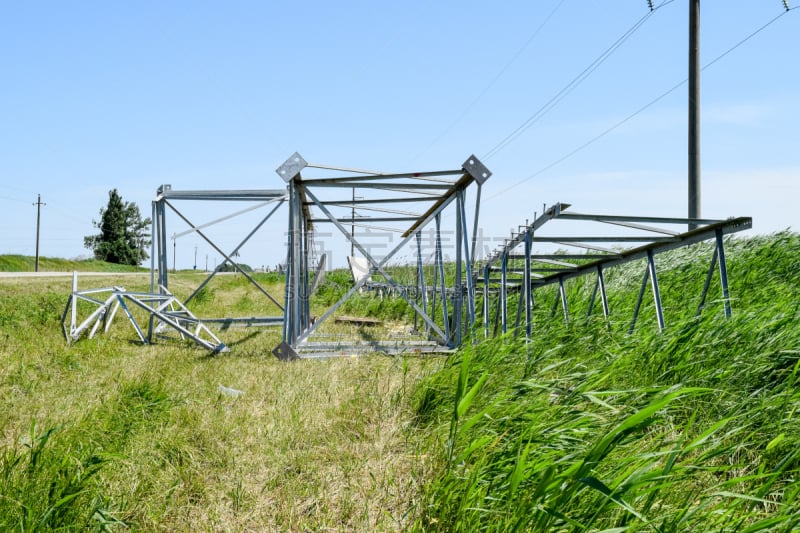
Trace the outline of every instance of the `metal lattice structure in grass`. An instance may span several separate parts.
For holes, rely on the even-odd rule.
[[[715,241],[713,251],[697,309],[698,316],[705,306],[708,292],[715,270],[718,265],[722,301],[726,318],[731,314],[730,297],[723,236],[752,228],[752,219],[748,217],[730,218],[725,220],[585,214],[568,211],[570,204],[557,203],[547,209],[531,223],[521,226],[492,254],[481,264],[476,274],[476,283],[482,286],[482,315],[485,338],[509,331],[509,294],[517,294],[513,328],[516,335],[523,331],[527,338],[532,335],[532,313],[534,306],[534,290],[557,284],[558,289],[551,310],[551,316],[561,307],[565,322],[571,320],[565,282],[576,277],[595,276],[596,280],[589,301],[587,318],[591,316],[599,294],[604,317],[608,320],[611,312],[608,299],[605,275],[612,268],[639,260],[645,260],[644,272],[628,332],[634,331],[648,283],[651,287],[655,314],[659,329],[663,330],[665,322],[655,258],[658,254],[709,240]],[[553,230],[556,223],[580,222],[580,233]],[[676,231],[678,226],[689,226],[686,232]],[[548,246],[559,246],[557,250],[541,251]]]

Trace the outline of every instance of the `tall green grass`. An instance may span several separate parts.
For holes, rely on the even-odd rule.
[[[107,530],[110,526],[123,524],[108,509],[109,499],[97,490],[94,478],[111,458],[95,445],[74,440],[68,443],[53,444],[54,436],[61,432],[60,428],[52,427],[40,432],[32,422],[29,435],[14,447],[4,449],[0,457],[0,531],[47,531],[84,529],[95,530]]]
[[[567,327],[549,312],[555,293],[538,292],[532,342],[508,336],[469,347],[443,360],[368,358],[282,364],[269,353],[278,341],[278,331],[228,330],[223,335],[233,352],[212,358],[194,346],[164,342],[152,347],[141,347],[124,319],[107,334],[66,346],[58,322],[71,285],[68,279],[0,281],[0,531],[135,530],[214,530],[647,531],[791,531],[800,527],[798,406],[800,236],[783,233],[728,242],[734,316],[725,321],[718,296],[712,296],[699,320],[694,313],[711,251],[708,245],[679,250],[657,259],[668,328],[658,334],[649,293],[634,335],[626,335],[643,268],[641,263],[607,273],[612,314],[610,328],[600,317],[584,320],[591,279],[568,284],[573,319]],[[206,316],[221,316],[234,309],[246,315],[271,314],[263,298],[240,275],[217,278],[193,305]],[[197,273],[181,273],[170,279],[170,288],[183,297],[196,285]],[[311,305],[321,307],[341,289],[334,286]],[[244,391],[240,397],[226,397],[219,385]],[[279,296],[281,279],[262,279]],[[130,291],[147,287],[148,280],[130,281]],[[385,302],[375,313],[393,312]]]
[[[417,390],[416,403],[419,427],[439,440],[438,473],[428,487],[414,527],[434,531],[795,531],[800,525],[800,424],[796,416],[800,403],[797,381],[800,364],[800,292],[799,281],[800,236],[783,232],[774,236],[730,241],[727,246],[734,304],[734,318],[725,321],[717,301],[698,320],[693,316],[711,250],[705,247],[679,251],[658,261],[665,268],[661,278],[668,323],[665,333],[658,333],[650,316],[644,316],[633,336],[625,335],[641,272],[633,268],[615,273],[611,329],[602,320],[574,321],[568,326],[541,307],[535,316],[535,335],[531,342],[509,336],[463,349]],[[580,282],[571,288],[572,301],[588,300],[589,283]]]
[[[132,272],[145,271],[142,267],[114,264],[93,259],[71,260],[58,258],[40,257],[39,268],[41,272],[68,272],[72,271],[95,272]],[[35,258],[30,256],[14,255],[0,255],[0,272],[33,272],[35,268]]]

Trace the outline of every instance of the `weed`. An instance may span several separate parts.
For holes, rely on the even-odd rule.
[[[729,241],[728,247],[735,311],[732,320],[722,318],[718,302],[698,319],[684,300],[703,278],[703,248],[665,256],[664,284],[663,299],[673,318],[664,334],[643,327],[630,337],[623,334],[625,323],[608,329],[602,321],[565,325],[539,309],[535,316],[537,333],[531,343],[508,336],[466,348],[422,384],[415,408],[425,430],[448,436],[438,458],[437,478],[429,485],[415,524],[416,529],[456,531],[488,530],[729,531],[792,531],[800,524],[798,494],[800,427],[795,418],[800,402],[796,387],[800,333],[795,265],[800,257],[800,237],[785,233],[770,237]],[[633,266],[607,277],[614,294],[611,310],[623,315],[632,305],[626,283],[635,279]],[[591,288],[574,283],[569,296],[576,301]]]
[[[131,342],[129,326],[110,331],[108,336],[66,346],[57,323],[70,287],[68,281],[4,281],[0,286],[0,519],[0,530],[262,530],[591,531],[792,531],[800,527],[800,392],[800,306],[800,236],[786,232],[771,236],[729,240],[727,247],[734,315],[724,320],[720,297],[710,298],[700,318],[694,316],[712,248],[701,246],[677,250],[657,259],[668,328],[658,334],[652,303],[646,300],[634,335],[626,335],[643,270],[639,263],[606,272],[612,319],[573,320],[567,327],[549,312],[556,293],[537,289],[532,341],[510,335],[464,348],[446,359],[371,357],[281,364],[269,354],[280,334],[273,331],[227,329],[224,340],[236,349],[229,355],[209,358],[181,345],[142,346]],[[263,298],[240,276],[216,276],[197,305],[208,316],[224,316],[234,306],[250,316],[263,315]],[[340,311],[411,322],[404,300],[359,293]],[[333,273],[311,304],[316,311],[338,298],[350,285],[347,273]],[[573,317],[585,313],[591,282],[577,280],[566,285]],[[170,290],[185,298],[196,287],[197,273],[178,273],[170,278]],[[280,276],[256,274],[272,294],[282,294]],[[128,290],[148,289],[147,278],[125,278]],[[219,384],[245,392],[236,399],[220,396]],[[100,286],[116,283],[110,278],[93,280]]]
[[[120,523],[106,507],[108,502],[98,491],[93,479],[113,457],[107,454],[86,447],[78,441],[66,442],[58,446],[53,442],[56,434],[62,431],[54,427],[38,433],[35,421],[31,425],[28,437],[21,445],[5,449],[0,459],[0,530],[43,531],[89,528],[93,526]]]

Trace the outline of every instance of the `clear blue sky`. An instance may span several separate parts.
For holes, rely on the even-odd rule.
[[[169,182],[176,189],[280,188],[283,184],[274,171],[294,150],[312,162],[393,172],[457,168],[473,152],[495,173],[484,189],[481,224],[485,235],[501,238],[547,203],[569,202],[576,211],[679,216],[686,215],[686,89],[684,85],[609,134],[559,164],[539,172],[687,78],[688,0],[665,1],[606,61],[535,124],[490,157],[485,157],[648,12],[647,1],[590,2],[575,0],[480,2],[433,2],[5,2],[0,8],[0,177],[0,253],[34,254],[37,192],[42,194],[41,255],[70,258],[91,253],[81,246],[112,187],[148,215],[158,185]],[[708,217],[753,216],[755,233],[797,227],[800,168],[797,127],[800,122],[800,10],[791,11],[702,73],[703,215]],[[781,0],[703,1],[701,52],[704,65],[784,11]],[[255,266],[282,261],[286,213],[281,211],[242,253],[241,260]],[[192,235],[178,242],[178,267],[192,267],[195,245],[199,264],[217,259],[210,247]],[[219,233],[228,250],[252,227],[245,217]],[[227,214],[238,207],[205,207],[190,212],[198,224]]]

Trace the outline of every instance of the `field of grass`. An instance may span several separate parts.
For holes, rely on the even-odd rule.
[[[181,531],[397,530],[406,527],[427,461],[414,442],[407,399],[413,385],[432,363],[419,358],[406,360],[379,356],[284,364],[269,353],[279,340],[278,330],[227,330],[221,335],[233,351],[216,357],[183,342],[141,347],[131,327],[119,317],[108,334],[66,346],[58,322],[70,289],[70,280],[45,279],[0,281],[0,531],[119,529]],[[213,314],[231,310],[257,312],[264,299],[239,276],[223,276],[202,299],[201,310]],[[201,277],[188,273],[171,277],[171,290],[184,295]],[[80,288],[119,284],[112,278],[90,278]],[[264,276],[267,289],[281,295],[281,283]]]
[[[130,272],[143,271],[143,268],[109,263],[93,259],[79,260],[71,260],[55,258],[40,257],[39,266],[39,272],[69,272],[73,271],[84,272]],[[30,256],[14,255],[0,255],[0,272],[33,272],[35,268],[35,258]]]
[[[728,246],[734,316],[726,321],[716,301],[699,320],[693,317],[710,251],[708,246],[679,251],[663,259],[662,293],[667,311],[667,330],[658,334],[650,308],[633,335],[626,335],[641,269],[625,268],[613,274],[612,322],[575,320],[566,328],[559,314],[551,320],[547,303],[535,315],[536,338],[530,344],[509,336],[464,349],[421,385],[415,397],[419,428],[440,441],[434,477],[426,486],[423,506],[415,524],[418,529],[443,531],[796,531],[800,526],[800,390],[797,385],[800,359],[800,237],[785,233],[772,236],[731,241]],[[571,286],[570,300],[582,302],[584,314],[590,285],[579,282]],[[555,294],[539,294],[549,304]]]
[[[800,528],[800,394],[796,385],[800,356],[800,236],[783,232],[774,236],[732,240],[727,247],[734,316],[724,320],[719,300],[711,301],[699,320],[693,317],[711,251],[707,246],[676,251],[658,260],[668,329],[658,334],[648,299],[634,335],[626,335],[643,265],[608,272],[612,321],[582,319],[591,286],[589,280],[569,284],[574,319],[569,326],[549,316],[553,293],[537,293],[533,341],[504,337],[469,346],[448,358],[367,357],[281,363],[269,353],[279,340],[279,330],[232,329],[219,333],[232,352],[213,356],[189,343],[166,342],[140,347],[130,326],[120,318],[108,334],[66,346],[58,322],[71,286],[69,279],[0,280],[0,530],[327,531],[792,531]],[[203,316],[276,314],[240,275],[216,279],[191,308]],[[391,301],[360,294],[342,313],[377,316],[395,324],[409,317]],[[183,298],[202,277],[187,271],[170,277],[170,289]],[[334,275],[312,306],[319,309],[339,294],[347,280]],[[278,298],[284,289],[280,277],[260,274],[259,280]],[[111,277],[81,281],[81,287],[120,284]],[[145,277],[123,280],[128,289],[145,289]]]

